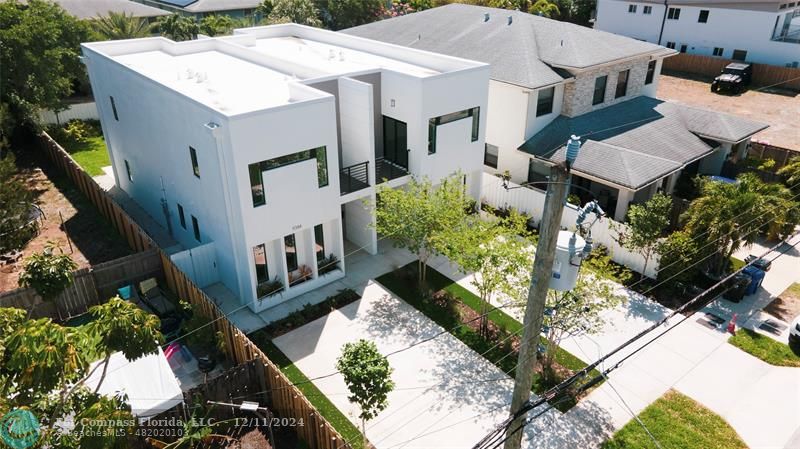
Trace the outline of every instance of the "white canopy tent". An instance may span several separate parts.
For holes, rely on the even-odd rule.
[[[149,418],[173,407],[182,402],[183,396],[179,383],[172,371],[163,351],[159,348],[157,353],[140,358],[134,361],[128,361],[124,355],[120,352],[113,354],[110,358],[106,376],[98,392],[109,397],[122,393],[126,394],[134,416],[141,418]],[[96,387],[104,369],[100,366],[84,384],[93,391]],[[103,362],[99,361],[92,364],[90,371],[96,365]]]

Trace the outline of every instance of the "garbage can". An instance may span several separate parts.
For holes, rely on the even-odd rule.
[[[740,302],[743,298],[748,287],[751,282],[751,278],[747,275],[743,273],[739,273],[733,277],[728,285],[728,289],[722,295],[724,299],[734,302]]]
[[[750,279],[750,281],[745,292],[745,295],[750,295],[754,294],[761,285],[765,276],[765,271],[762,270],[755,266],[752,265],[747,267],[742,272],[747,275]]]

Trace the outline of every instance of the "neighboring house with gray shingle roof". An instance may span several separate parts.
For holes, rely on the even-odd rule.
[[[659,190],[671,193],[681,174],[718,174],[727,156],[743,154],[752,135],[767,126],[730,115],[681,106],[655,99],[663,59],[677,53],[664,47],[572,24],[516,11],[460,4],[453,4],[372,23],[342,31],[348,34],[488,63],[492,65],[487,120],[486,172],[508,172],[515,183],[543,181],[551,163],[564,161],[564,144],[572,134],[582,136],[583,148],[573,168],[573,183],[580,187],[572,191],[588,200],[588,189],[617,220],[623,220],[630,203],[645,201]]]
[[[53,0],[69,14],[79,19],[95,19],[101,16],[107,16],[109,12],[121,13],[135,17],[148,18],[153,18],[169,14],[168,12],[154,7],[149,6],[130,0]]]
[[[263,0],[136,0],[142,3],[171,12],[194,17],[199,19],[205,16],[214,14],[225,15],[235,18],[241,18],[250,17]]]

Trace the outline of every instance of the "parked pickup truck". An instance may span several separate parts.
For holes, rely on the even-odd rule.
[[[739,93],[743,91],[746,86],[750,84],[752,73],[752,65],[747,63],[730,63],[722,71],[713,81],[711,85],[711,91],[716,92],[720,90],[728,90],[734,93]]]

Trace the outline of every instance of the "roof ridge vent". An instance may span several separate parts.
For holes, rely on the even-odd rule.
[[[513,21],[513,16],[509,15],[508,18],[508,25],[511,25]]]
[[[484,14],[484,22],[488,22],[490,19],[490,12],[489,14],[488,12]]]

